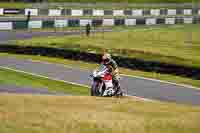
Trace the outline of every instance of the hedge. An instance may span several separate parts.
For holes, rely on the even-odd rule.
[[[118,56],[113,56],[113,57],[116,61],[120,67],[129,68],[129,69],[146,71],[151,72],[163,73],[176,75],[179,76],[188,77],[194,79],[200,80],[200,68],[181,66],[182,65],[169,64],[160,62],[152,61],[147,61],[135,58],[124,57]],[[62,58],[76,60],[80,60],[88,62],[93,62],[97,63],[100,62],[101,56],[101,54],[83,52],[81,51],[69,49],[61,49],[55,48],[28,46],[24,46],[10,45],[4,44],[6,45],[0,45],[0,52],[4,52],[11,53],[20,54],[37,55]]]

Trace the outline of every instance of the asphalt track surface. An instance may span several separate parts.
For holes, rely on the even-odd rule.
[[[150,80],[139,78],[127,76],[122,76],[121,83],[122,88],[125,88],[126,93],[129,95],[145,98],[158,100],[165,101],[180,103],[185,104],[200,105],[200,89],[194,89],[189,87],[185,87],[177,85]],[[0,57],[0,66],[27,72],[36,74],[48,77],[54,79],[70,82],[88,86],[92,85],[91,84],[91,80],[89,79],[89,75],[90,75],[92,70],[85,70],[73,67],[73,68],[65,66],[61,64],[55,64],[43,62],[38,62],[29,60],[25,60],[13,58],[5,57],[7,58]]]
[[[55,32],[51,31],[50,32],[46,31],[19,31],[15,32],[17,31],[0,31],[0,44],[6,44],[9,42],[7,41],[22,39],[31,39],[33,37],[55,36],[59,36],[74,35],[79,35],[80,33],[80,31],[79,30],[69,31],[65,30],[67,31],[59,31]],[[110,32],[113,30],[109,29],[104,29],[103,31],[101,30],[94,30],[96,31],[92,30],[91,32]],[[81,31],[82,33],[85,31]]]
[[[3,44],[8,43],[9,40],[24,39],[29,39],[33,37],[48,36],[61,36],[66,35],[79,34],[76,32],[47,32],[33,31],[35,32],[21,31],[17,32],[11,31],[0,31],[0,44]]]

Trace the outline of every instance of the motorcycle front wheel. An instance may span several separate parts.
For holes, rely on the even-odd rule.
[[[94,81],[91,87],[91,96],[99,96],[100,95],[99,91],[100,83],[98,81]]]

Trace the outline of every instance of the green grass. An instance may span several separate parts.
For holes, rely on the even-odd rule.
[[[29,40],[23,40],[15,42],[17,45],[28,46],[40,46],[57,48],[70,49],[83,50],[81,51],[101,53],[105,50],[110,51],[114,55],[127,56],[152,61],[156,61],[187,66],[200,67],[200,40],[199,35],[200,37],[200,32],[199,25],[175,25],[173,26],[159,26],[139,28],[126,28],[120,32],[104,33],[105,34],[100,33],[96,34],[89,38],[88,37],[78,36],[51,37],[47,37],[33,38]]]
[[[128,133],[134,131],[140,133],[161,133],[159,132],[168,133],[175,132],[188,133],[186,132],[198,133],[200,129],[199,125],[200,115],[200,108],[192,106],[160,102],[157,101],[149,102],[142,101],[134,98],[124,98],[120,99],[110,98],[105,98],[60,96],[44,96],[22,95],[0,94],[0,132],[5,133],[25,133],[27,132],[36,133],[40,132],[45,133],[65,132],[72,133],[88,133],[99,132]],[[59,82],[36,77],[21,73],[17,73],[9,70],[0,69],[0,85],[5,84],[10,84],[20,86],[28,86],[46,88],[52,91],[65,92],[75,94],[88,95],[88,89],[70,85]],[[97,64],[92,64],[67,60],[37,56],[29,56],[0,53],[0,57],[14,57],[18,58],[39,60],[65,64],[86,69],[97,67]],[[121,70],[126,73],[126,71],[130,74],[138,72],[136,72],[123,69]]]
[[[189,106],[157,102],[147,102],[132,98],[124,98],[120,99],[112,98],[79,97],[63,96],[43,96],[21,95],[16,95],[0,94],[0,132],[3,133],[56,133],[102,133],[132,133],[130,132],[144,133],[199,133],[200,128],[199,124],[200,118],[200,107]]]
[[[49,91],[58,92],[63,92],[68,94],[81,95],[89,95],[89,89],[85,87],[82,87],[74,85],[69,84],[62,82],[57,81],[39,77],[30,75],[28,74],[21,73],[9,70],[0,68],[0,85],[8,85],[20,87],[32,87],[38,89],[36,88],[43,89],[48,89]]]
[[[0,8],[13,8],[22,9],[30,7],[32,7],[32,4],[28,3],[18,2],[10,2],[12,3],[8,2],[0,2]]]
[[[188,2],[192,2],[192,0],[48,0],[50,2],[86,2],[84,3],[91,2],[123,2],[138,3],[179,3]],[[193,0],[195,2],[199,2],[199,0]]]
[[[74,68],[79,68],[88,70],[92,70],[96,68],[99,65],[97,64],[84,62],[82,61],[78,61],[63,59],[56,58],[52,58],[41,56],[22,55],[10,54],[4,53],[0,53],[0,57],[10,57],[22,59],[32,59],[32,60],[37,62],[38,61],[54,63],[61,64],[73,67]],[[200,88],[200,84],[199,80],[195,80],[188,78],[177,76],[167,74],[163,74],[151,72],[147,72],[132,70],[128,69],[120,68],[120,73],[122,74],[126,74],[135,76],[139,76],[144,77],[156,79],[182,84],[195,86]]]

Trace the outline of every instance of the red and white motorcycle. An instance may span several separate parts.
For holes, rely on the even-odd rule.
[[[92,82],[93,80],[91,88],[91,96],[99,96],[108,97],[116,96],[120,96],[124,95],[120,93],[120,94],[118,93],[120,88],[114,86],[112,76],[107,67],[103,65],[100,65],[99,69],[98,70],[94,70],[92,75],[91,75],[93,79]]]

